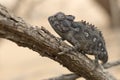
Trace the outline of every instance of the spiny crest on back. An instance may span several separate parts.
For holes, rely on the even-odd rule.
[[[84,25],[87,25],[85,26],[93,30],[94,31],[98,32],[100,36],[100,37],[104,39],[104,38],[101,31],[98,29],[96,29],[98,28],[94,26],[96,25],[90,24],[90,23],[83,20],[79,21]]]
[[[85,26],[93,30],[93,31],[97,31],[101,34],[99,35],[102,35],[101,31],[98,29],[96,29],[98,28],[94,26],[96,25],[90,24],[90,23],[83,20],[80,21],[83,25],[87,25]]]
[[[88,22],[81,20],[80,22],[84,24],[85,25],[86,25],[92,29],[94,30],[98,28],[96,27],[92,24],[91,24]]]

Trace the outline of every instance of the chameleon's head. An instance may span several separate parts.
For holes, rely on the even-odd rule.
[[[71,26],[71,22],[75,19],[75,17],[71,15],[65,15],[64,13],[60,12],[58,12],[58,13],[54,15],[49,17],[48,20],[50,24],[59,35],[62,31],[62,33],[69,31],[69,27]]]

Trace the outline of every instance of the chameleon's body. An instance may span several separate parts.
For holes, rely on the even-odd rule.
[[[95,55],[95,59],[98,63],[98,59],[102,61],[104,63],[106,63],[108,59],[108,55],[107,52],[105,42],[103,38],[102,33],[92,25],[87,23],[84,21],[82,21],[78,22],[74,21],[75,17],[71,15],[65,15],[64,13],[60,12],[54,15],[49,17],[48,19],[51,25],[56,32],[61,36],[63,40],[66,40],[74,46],[76,50],[80,51],[82,54],[86,54]]]

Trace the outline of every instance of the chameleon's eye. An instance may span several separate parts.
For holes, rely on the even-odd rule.
[[[66,27],[70,27],[71,25],[70,21],[66,20],[62,20],[64,21],[61,21],[65,28]]]
[[[72,27],[74,28],[78,28],[79,27],[80,28],[77,22],[73,22],[75,23],[72,23]]]
[[[56,15],[54,16],[59,20],[64,20],[65,18],[65,14],[64,14],[60,12],[61,13],[59,13]]]

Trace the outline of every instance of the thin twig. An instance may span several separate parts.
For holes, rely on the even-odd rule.
[[[118,60],[116,61],[107,63],[102,66],[106,69],[120,65],[120,60]]]
[[[117,28],[118,27],[120,26],[120,21],[119,23],[120,19],[120,15],[118,14],[120,14],[120,10],[118,2],[118,0],[109,0],[110,7],[112,19],[111,18],[112,22],[112,26]]]
[[[66,75],[62,75],[54,78],[46,79],[47,80],[75,80],[80,77],[81,76],[79,76],[75,74],[64,74]]]

